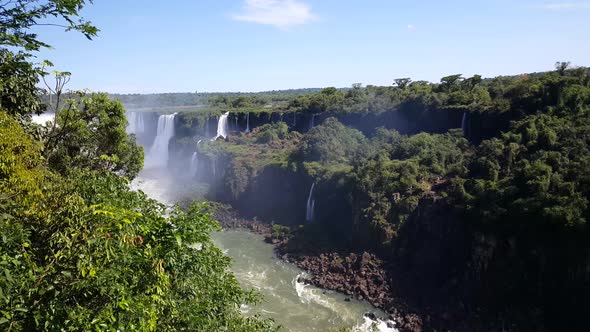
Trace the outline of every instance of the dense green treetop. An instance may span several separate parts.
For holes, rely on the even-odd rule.
[[[69,99],[58,114],[55,124],[46,132],[45,147],[45,154],[51,167],[65,174],[74,169],[109,170],[132,179],[139,173],[143,166],[143,148],[135,143],[135,136],[127,135],[125,130],[127,123],[125,115],[125,110],[119,102],[110,100],[106,94],[83,95],[77,99]]]
[[[98,33],[98,29],[90,23],[79,17],[80,11],[84,8],[87,3],[92,3],[92,0],[88,1],[82,0],[48,0],[44,1],[32,0],[9,0],[3,1],[0,5],[0,45],[10,46],[23,48],[27,51],[34,51],[38,50],[42,47],[49,47],[49,45],[38,39],[37,33],[31,32],[31,28],[38,26],[50,26],[61,27],[68,31],[72,30],[79,31],[89,39],[93,38]]]

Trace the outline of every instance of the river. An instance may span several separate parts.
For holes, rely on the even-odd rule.
[[[346,295],[297,282],[298,276],[305,274],[295,266],[279,259],[274,255],[273,246],[264,242],[262,236],[243,231],[227,230],[226,231],[212,233],[212,241],[232,259],[231,270],[243,288],[257,290],[263,297],[263,301],[255,306],[242,306],[242,312],[247,315],[259,314],[273,319],[282,326],[281,331],[290,332],[319,331],[333,331],[341,327],[352,327],[354,331],[381,331],[386,332],[396,331],[391,322],[387,323],[381,320],[373,321],[364,315],[373,312],[378,318],[387,316],[369,304],[352,299],[348,300]],[[163,173],[143,172],[131,185],[132,189],[141,190],[153,198],[168,204],[187,197],[180,197],[179,193],[189,194],[192,190],[173,188],[181,185],[165,177]]]

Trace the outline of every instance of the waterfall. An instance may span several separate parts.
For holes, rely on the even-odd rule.
[[[190,172],[191,176],[195,176],[197,174],[198,168],[198,147],[201,142],[201,140],[200,139],[197,143],[196,149],[193,154],[191,159],[190,166]]]
[[[235,119],[235,129],[238,133],[239,132],[238,117],[237,113]]]
[[[217,130],[217,134],[213,140],[215,140],[220,137],[227,138],[228,134],[228,120],[229,112],[226,112],[219,117],[218,122]]]
[[[310,121],[310,129],[309,127],[310,131],[313,127],[314,129],[315,124],[315,120],[316,114],[313,114]]]
[[[293,127],[297,126],[296,125],[296,119],[297,113],[295,112],[293,112]]]
[[[195,151],[192,156],[190,164],[190,172],[191,176],[192,176],[196,175],[197,171],[198,153],[199,152]]]
[[[248,112],[246,117],[247,119],[246,128],[245,133],[249,133],[250,132],[250,128],[249,121],[250,113]]]
[[[163,168],[167,167],[169,155],[169,151],[168,147],[170,139],[174,136],[175,132],[174,125],[174,120],[176,113],[172,114],[166,115],[160,115],[158,119],[157,131],[157,135],[153,144],[145,160],[145,168]]]
[[[145,129],[144,118],[144,113],[142,112],[136,112],[130,111],[125,114],[127,115],[126,116],[128,121],[128,125],[126,128],[127,133],[134,134],[139,134],[144,133]]]
[[[310,189],[310,190],[307,202],[306,213],[306,221],[311,222],[314,220],[315,199],[312,198],[315,185],[315,183],[313,183]]]
[[[466,124],[467,126],[467,112],[464,112],[462,118],[462,120],[461,127],[464,133],[465,135],[467,131]]]
[[[40,115],[33,114],[32,117],[32,122],[42,126],[45,126],[47,122],[51,122],[54,121],[55,115],[55,113],[54,113],[46,112],[48,113],[43,113]]]

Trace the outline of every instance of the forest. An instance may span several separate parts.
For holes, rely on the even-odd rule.
[[[558,330],[565,316],[571,326],[583,326],[583,313],[589,310],[588,263],[588,192],[590,72],[587,68],[570,68],[568,63],[558,62],[553,72],[484,80],[476,76],[465,80],[459,75],[443,78],[440,83],[413,83],[408,79],[399,80],[391,87],[358,87],[345,91],[329,88],[317,93],[296,98],[290,105],[293,113],[316,116],[316,125],[307,127],[304,133],[289,130],[294,126],[273,118],[251,131],[196,145],[203,171],[198,175],[211,183],[209,198],[231,204],[245,215],[288,226],[273,234],[281,240],[288,238],[282,251],[294,255],[309,254],[317,256],[334,251],[343,253],[368,251],[378,253],[395,276],[394,289],[401,293],[412,291],[401,296],[416,310],[427,307],[428,314],[464,317],[463,330],[501,328],[497,323],[512,324],[515,330]],[[374,112],[398,120],[387,128],[365,119]],[[313,220],[304,215],[305,200],[312,185],[315,208]],[[405,124],[441,114],[453,114],[433,127],[431,122],[418,123],[409,129]],[[430,328],[456,329],[460,324],[432,318]]]

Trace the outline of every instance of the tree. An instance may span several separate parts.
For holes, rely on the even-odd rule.
[[[462,82],[462,84],[466,89],[467,91],[471,91],[482,82],[482,78],[481,75],[474,75],[473,77],[466,79]]]
[[[0,45],[10,46],[19,48],[23,48],[28,51],[36,51],[43,47],[49,47],[49,45],[41,41],[37,38],[37,34],[30,31],[31,28],[37,26],[53,26],[65,28],[66,31],[74,30],[80,32],[89,39],[95,36],[99,30],[89,22],[79,17],[79,13],[87,3],[92,3],[92,0],[50,0],[46,1],[30,0],[9,0],[0,5]],[[54,23],[55,19],[63,21],[65,23]]]
[[[22,53],[13,53],[6,49],[0,48],[0,107],[10,114],[17,115],[39,114],[45,110],[45,106],[39,98],[41,91],[37,86],[39,76],[42,72],[39,68],[35,68],[28,60],[27,56]]]
[[[347,127],[342,124],[335,118],[327,118],[322,125],[312,128],[305,136],[300,143],[299,150],[299,154],[304,161],[320,161],[326,163],[337,163],[350,161],[359,150],[359,147],[365,143],[366,139],[360,131]]]
[[[441,88],[443,92],[451,92],[455,90],[458,85],[458,84],[463,78],[462,79],[462,74],[454,74],[456,75],[451,75],[441,78]]]
[[[569,61],[567,62],[556,62],[555,65],[556,70],[559,74],[560,76],[564,76],[567,69],[569,68],[571,63]]]
[[[412,82],[413,81],[409,78],[399,78],[394,80],[394,85],[395,85],[401,89],[403,90],[404,89],[409,86]]]
[[[109,170],[132,179],[139,173],[143,166],[143,148],[135,143],[135,136],[127,134],[125,130],[127,123],[124,108],[119,101],[110,100],[106,94],[92,94],[88,95],[80,94],[78,99],[72,98],[66,101],[64,107],[56,115],[55,125],[47,133],[45,143],[45,154],[51,167],[63,174],[67,174],[74,169]]]
[[[328,95],[333,95],[337,93],[339,91],[334,87],[328,87],[321,90],[322,95],[323,94]]]

